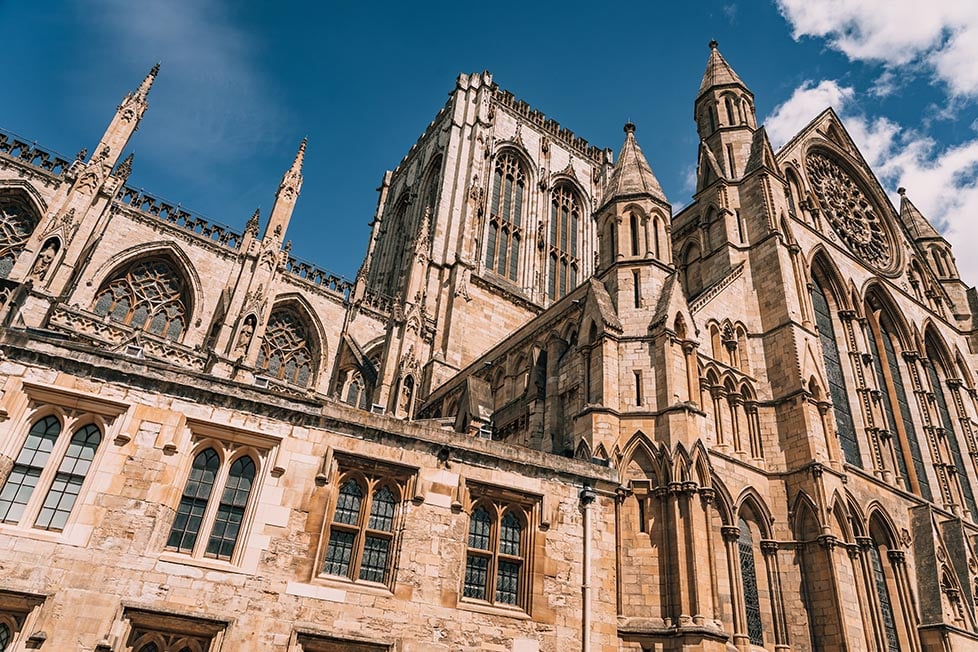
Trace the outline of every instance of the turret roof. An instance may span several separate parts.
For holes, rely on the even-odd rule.
[[[626,137],[618,158],[610,176],[608,185],[606,189],[604,204],[617,199],[645,195],[666,203],[668,201],[660,185],[636,140],[634,135],[635,125],[629,122],[624,127]]]

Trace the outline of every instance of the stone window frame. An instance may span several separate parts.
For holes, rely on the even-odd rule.
[[[218,454],[220,462],[217,475],[211,489],[192,551],[175,549],[164,542],[161,558],[178,563],[193,562],[224,567],[242,565],[248,546],[248,542],[260,500],[266,476],[270,474],[281,474],[284,470],[275,465],[281,438],[264,433],[188,418],[185,425],[189,433],[188,455],[182,460],[177,478],[182,481],[173,485],[174,497],[166,504],[173,509],[173,516],[168,525],[167,540],[171,532],[196,457],[209,448]],[[236,542],[230,559],[220,559],[206,554],[206,549],[214,528],[215,521],[231,466],[244,456],[249,456],[256,466],[255,474],[241,520]],[[169,442],[163,446],[165,454],[170,447],[171,454],[176,452],[176,442]]]
[[[292,633],[287,650],[291,652],[390,652],[395,648],[392,643],[366,639],[342,637],[332,632],[327,633],[315,629],[303,627],[297,627]]]
[[[116,436],[124,420],[121,416],[129,410],[129,404],[68,389],[24,381],[19,388],[26,400],[10,406],[20,414],[10,421],[8,434],[0,453],[11,460],[17,460],[34,425],[49,416],[57,418],[61,426],[56,441],[20,518],[15,522],[0,523],[0,528],[14,528],[41,536],[70,537],[79,516],[85,507],[92,480],[110,446],[109,442]],[[38,528],[36,522],[75,433],[90,425],[97,427],[101,435],[100,442],[73,503],[69,517],[62,529]],[[13,467],[4,471],[0,489],[5,486]],[[6,410],[0,410],[0,416],[8,416]],[[11,392],[11,396],[17,396],[16,392]]]
[[[124,605],[121,625],[113,628],[119,630],[118,638],[122,641],[121,652],[140,652],[147,644],[156,643],[159,652],[178,652],[187,647],[194,652],[219,652],[222,648],[225,633],[229,622],[199,615],[157,610],[138,605]],[[110,642],[115,636],[110,635],[105,641]]]
[[[312,581],[326,583],[338,583],[344,586],[353,585],[382,588],[392,592],[396,577],[408,502],[414,502],[419,468],[340,451],[328,449],[324,457],[324,467],[327,473],[317,477],[331,488],[325,507],[322,527],[312,573]],[[351,525],[334,522],[341,488],[350,478],[367,485],[371,493],[384,485],[395,488],[395,511],[389,535],[390,544],[385,582],[381,582],[359,579],[364,544],[367,537],[370,505],[366,497],[361,504],[357,525]],[[355,532],[354,550],[347,576],[324,573],[331,533],[336,525],[349,532]]]
[[[542,587],[536,585],[535,560],[544,543],[543,526],[540,517],[543,507],[543,497],[526,491],[481,482],[474,480],[463,479],[464,491],[463,511],[467,515],[462,544],[460,581],[458,591],[458,603],[460,607],[479,609],[490,609],[497,613],[527,617],[531,615],[534,596],[541,592]],[[521,562],[517,600],[514,605],[496,600],[498,563],[501,556],[505,558],[520,558]],[[490,558],[488,576],[486,582],[487,599],[465,596],[466,568],[471,554]],[[471,517],[475,510],[484,505],[490,505],[496,517],[491,528],[489,550],[469,547]],[[512,512],[516,513],[523,526],[520,556],[500,554],[499,530],[501,522],[505,515]]]

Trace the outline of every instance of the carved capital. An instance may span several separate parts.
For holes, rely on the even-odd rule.
[[[721,526],[721,532],[722,538],[727,542],[734,542],[738,540],[740,536],[740,528],[736,526]]]
[[[888,558],[893,565],[901,565],[905,564],[906,560],[906,554],[904,551],[894,550],[889,550],[887,553]]]
[[[774,540],[766,539],[760,541],[760,547],[762,554],[766,556],[770,556],[776,554],[779,549],[779,543]]]

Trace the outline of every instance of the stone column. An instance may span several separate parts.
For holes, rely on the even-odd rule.
[[[742,579],[740,571],[738,542],[740,534],[740,528],[736,526],[723,526],[721,530],[724,541],[726,553],[731,592],[731,600],[733,611],[733,642],[735,646],[747,652],[750,648],[750,639],[747,633],[746,616]]]
[[[921,649],[917,627],[917,613],[906,563],[906,555],[903,551],[889,550],[887,554],[890,565],[892,569],[900,604],[902,621],[909,638],[909,647],[913,650]]]
[[[784,610],[784,605],[782,589],[780,578],[780,569],[777,555],[778,549],[778,541],[770,540],[760,540],[760,547],[765,563],[769,586],[774,630],[775,650],[789,650],[790,646]]]

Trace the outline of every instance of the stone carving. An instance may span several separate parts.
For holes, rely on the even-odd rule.
[[[52,239],[47,242],[41,250],[35,261],[29,276],[32,281],[42,282],[51,266],[59,248],[57,240]]]
[[[243,355],[247,350],[254,332],[255,324],[255,320],[254,316],[249,315],[245,320],[239,332],[233,353],[236,355]]]
[[[807,155],[806,166],[813,189],[825,216],[840,239],[856,254],[871,265],[881,269],[889,267],[894,257],[894,248],[880,211],[852,177],[826,155],[817,152]]]

